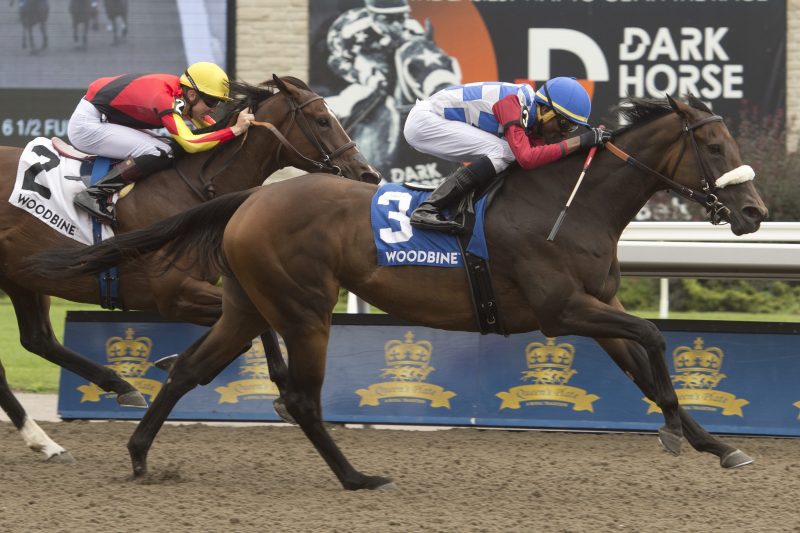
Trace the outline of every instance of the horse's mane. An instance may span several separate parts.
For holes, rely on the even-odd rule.
[[[616,106],[612,110],[613,114],[617,116],[618,127],[614,129],[614,135],[616,136],[670,113],[674,110],[667,99],[642,98],[628,97],[623,100]],[[713,113],[701,100],[690,94],[685,97],[687,103],[692,107],[705,112]]]
[[[255,110],[268,99],[278,93],[276,82],[269,80],[258,85],[254,85],[239,81],[229,81],[229,97],[233,100],[226,104],[224,113],[214,125],[198,130],[198,134],[227,127],[231,123],[234,116],[243,110],[248,108]],[[300,79],[290,76],[280,78],[285,82],[304,90],[311,91],[310,87]]]

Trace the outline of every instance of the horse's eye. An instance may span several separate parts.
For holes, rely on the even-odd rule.
[[[708,149],[711,154],[717,155],[721,153],[721,146],[718,144],[708,144]]]
[[[321,117],[316,119],[317,124],[321,127],[329,127],[330,123],[328,119],[324,117]]]

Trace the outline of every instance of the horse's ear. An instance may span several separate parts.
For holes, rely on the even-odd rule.
[[[281,92],[285,92],[289,93],[290,92],[288,88],[281,78],[277,76],[277,75],[273,73],[273,80],[276,86]]]
[[[424,23],[425,35],[426,40],[432,41],[434,38],[434,32],[432,24],[429,18],[426,18]]]
[[[669,95],[667,95],[668,102],[674,111],[680,116],[689,118],[690,114],[690,109],[687,105],[680,101],[673,98]]]
[[[670,105],[674,111],[680,113],[680,109],[677,102],[670,96],[672,95],[667,94],[666,96],[668,101]]]

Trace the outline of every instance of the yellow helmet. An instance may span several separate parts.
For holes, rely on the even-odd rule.
[[[186,71],[180,77],[180,83],[186,87],[190,87],[203,94],[227,101],[231,99],[228,97],[229,91],[229,82],[227,74],[216,64],[208,62],[197,62],[188,67]]]

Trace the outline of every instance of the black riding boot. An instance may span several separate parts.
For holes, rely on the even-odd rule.
[[[110,200],[113,194],[121,190],[124,186],[152,173],[167,168],[172,165],[173,160],[171,157],[146,154],[133,158],[127,159],[113,166],[106,175],[95,184],[78,193],[74,198],[74,204],[90,213],[102,222],[114,226],[116,221],[114,207]]]
[[[468,166],[461,166],[444,179],[428,198],[417,207],[410,217],[411,225],[419,228],[457,233],[462,230],[462,226],[456,221],[447,219],[442,215],[441,210],[456,204],[470,192],[487,184],[496,176],[496,171],[490,159],[484,156]]]

